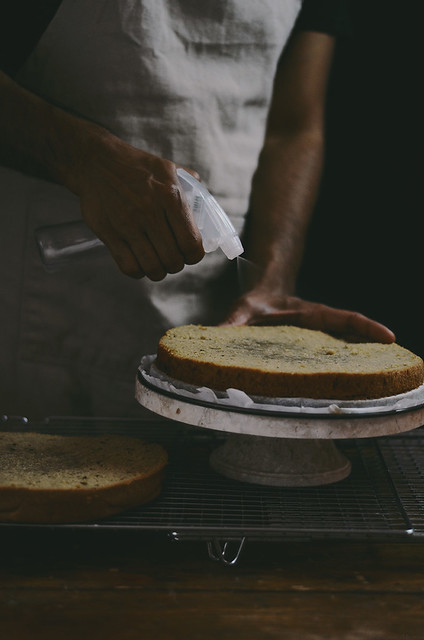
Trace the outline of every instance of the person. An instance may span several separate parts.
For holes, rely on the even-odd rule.
[[[49,415],[152,416],[134,401],[134,378],[141,356],[155,351],[158,339],[170,326],[188,323],[232,324],[281,322],[338,332],[352,332],[373,340],[392,342],[395,335],[385,326],[357,312],[324,305],[296,297],[296,279],[302,260],[305,238],[318,192],[324,159],[324,120],[327,88],[338,30],[343,32],[343,1],[268,0],[266,5],[248,0],[201,2],[111,1],[44,2],[49,19],[34,49],[16,68],[4,66],[0,78],[0,170],[3,233],[1,250],[2,358],[0,393],[2,412],[36,417]],[[176,175],[178,165],[190,170],[205,183],[231,218],[245,245],[245,257],[257,267],[258,276],[249,290],[239,295],[235,266],[218,251],[207,255]],[[33,237],[36,228],[82,217],[109,251],[51,273],[44,272]]]
[[[356,0],[350,4],[351,36],[338,40],[327,97],[325,171],[309,229],[303,261],[297,280],[297,294],[307,299],[311,297],[332,306],[354,308],[390,327],[395,332],[397,343],[424,358],[424,333],[422,329],[420,306],[420,282],[422,247],[422,237],[417,228],[422,208],[421,167],[421,131],[422,93],[416,81],[423,56],[421,39],[412,36],[411,26],[419,24],[417,13],[409,12],[408,17],[400,18],[396,0],[376,0],[370,3],[365,0]],[[395,31],[397,35],[396,45],[390,36]]]

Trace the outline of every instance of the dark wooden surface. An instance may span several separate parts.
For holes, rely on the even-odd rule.
[[[132,532],[56,532],[49,530],[30,534],[2,529],[0,584],[0,640],[116,639],[121,640],[145,639],[260,640],[422,640],[424,636],[424,543],[288,542],[263,544],[248,542],[237,565],[228,567],[209,559],[205,542],[174,542],[162,536]]]

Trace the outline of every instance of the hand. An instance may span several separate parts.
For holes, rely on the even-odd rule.
[[[201,237],[178,180],[174,163],[137,149],[121,140],[102,127],[58,108],[20,86],[0,71],[0,162],[5,165],[62,184],[79,197],[83,217],[90,228],[106,245],[120,268],[125,274],[137,278],[146,276],[153,280],[162,280],[167,274],[179,272],[185,265],[198,263],[204,255]]]
[[[140,278],[145,275],[153,281],[160,281],[169,273],[176,273],[182,270],[185,264],[194,264],[200,261],[204,255],[201,236],[178,180],[174,163],[137,149],[111,136],[106,136],[101,147],[88,154],[88,159],[79,175],[76,191],[80,197],[82,214],[89,227],[106,245],[122,272],[131,277]]]
[[[260,291],[253,290],[238,298],[222,326],[253,325],[291,324],[306,328],[348,335],[357,335],[368,340],[385,343],[391,343],[395,341],[395,336],[392,331],[383,325],[357,312],[339,309],[316,303],[303,300],[293,296],[273,296]]]

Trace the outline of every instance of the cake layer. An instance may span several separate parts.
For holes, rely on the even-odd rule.
[[[350,341],[318,331],[292,326],[248,326],[226,327],[191,325],[185,325],[168,330],[159,342],[156,363],[160,370],[181,381],[218,390],[237,388],[251,395],[274,397],[299,397],[348,400],[381,398],[409,391],[421,385],[424,379],[424,363],[420,357],[397,344]]]
[[[0,434],[0,521],[36,523],[62,523],[92,520],[105,517],[147,502],[158,496],[162,487],[163,473],[167,463],[167,454],[161,445],[145,442],[137,438],[114,435],[94,436],[66,436],[37,433],[4,433]]]

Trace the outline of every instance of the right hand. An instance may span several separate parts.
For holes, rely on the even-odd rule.
[[[160,281],[169,273],[176,273],[182,270],[185,264],[196,264],[204,257],[204,251],[201,236],[178,180],[174,163],[133,147],[112,136],[105,136],[99,149],[90,152],[78,177],[76,192],[80,198],[82,214],[85,221],[91,229],[105,244],[122,272],[130,277],[139,278],[146,276],[153,281]]]
[[[83,218],[91,229],[105,244],[123,273],[136,278],[146,276],[154,281],[163,279],[168,273],[177,273],[187,264],[195,264],[203,258],[204,251],[200,234],[177,177],[175,164],[125,143],[102,127],[71,114],[21,87],[0,71],[0,163],[64,185],[79,197]],[[21,126],[25,116],[25,127]]]
[[[253,289],[236,300],[226,318],[220,325],[225,326],[250,325],[286,325],[291,324],[305,328],[345,335],[355,335],[365,340],[373,341],[390,344],[395,341],[395,335],[389,328],[357,312],[328,306],[320,303],[312,302],[293,296],[270,294],[263,290]]]

